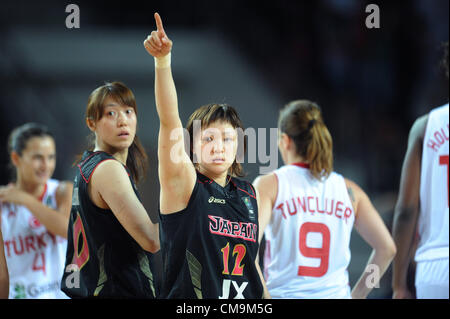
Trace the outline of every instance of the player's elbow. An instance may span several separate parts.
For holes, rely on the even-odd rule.
[[[394,258],[397,252],[397,248],[393,240],[391,240],[391,241],[387,247],[386,250],[387,255],[389,256],[391,260]]]
[[[377,248],[377,252],[381,254],[384,258],[385,259],[391,261],[395,256],[397,252],[397,248],[392,238],[390,237],[389,239],[384,242],[382,246]]]
[[[406,205],[399,203],[398,202],[395,208],[394,221],[395,222],[402,223],[406,223],[413,222],[415,221],[415,217],[417,214],[419,209],[417,205]]]
[[[144,250],[151,253],[155,253],[159,251],[160,249],[160,243],[158,239],[151,239],[149,238],[139,245],[144,249]]]

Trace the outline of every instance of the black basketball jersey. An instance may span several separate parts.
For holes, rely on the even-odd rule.
[[[233,177],[224,188],[204,175],[197,173],[197,180],[187,207],[179,212],[166,215],[160,214],[160,229],[161,249],[163,261],[163,285],[161,293],[161,298],[217,299],[240,298],[253,299],[262,298],[263,292],[262,284],[255,266],[255,259],[259,248],[258,239],[258,212],[255,190],[250,184]]]
[[[91,200],[88,193],[88,185],[95,168],[102,162],[108,160],[116,160],[112,156],[104,152],[92,152],[86,151],[80,161],[75,179],[70,219],[68,231],[68,245],[66,259],[66,271],[62,277],[61,288],[70,298],[89,297],[96,297],[155,298],[155,293],[152,268],[152,254],[143,250],[140,246],[122,226],[111,210],[102,209],[96,206]],[[129,176],[135,192],[139,199],[136,187],[127,168],[124,166]],[[79,269],[79,272],[72,272],[68,270]]]

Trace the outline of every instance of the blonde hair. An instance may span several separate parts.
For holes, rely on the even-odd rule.
[[[297,154],[301,156],[309,162],[310,170],[311,174],[316,178],[320,180],[328,177],[333,170],[333,144],[331,135],[323,120],[320,107],[316,103],[306,100],[296,100],[289,103],[280,111],[278,127],[281,132],[287,134],[294,142],[296,148]]]

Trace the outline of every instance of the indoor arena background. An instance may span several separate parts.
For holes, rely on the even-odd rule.
[[[280,1],[118,1],[41,1],[7,0],[1,2],[0,23],[0,186],[9,182],[7,147],[7,135],[16,126],[31,121],[45,123],[55,133],[57,148],[57,165],[54,178],[73,180],[75,156],[85,149],[89,132],[83,120],[88,94],[106,81],[120,80],[133,90],[138,104],[138,135],[149,153],[150,169],[146,181],[139,188],[143,202],[153,221],[157,221],[159,191],[156,158],[158,123],[154,100],[154,59],[145,51],[142,42],[155,27],[153,13],[157,10],[161,14],[166,32],[174,42],[172,57],[173,72],[178,94],[181,119],[185,123],[189,114],[200,105],[212,102],[227,103],[237,108],[246,127],[267,128],[266,137],[269,141],[269,128],[276,128],[279,108],[290,100],[303,98],[315,101],[322,107],[325,121],[334,139],[335,170],[358,183],[368,194],[390,230],[403,158],[406,149],[408,132],[415,118],[448,101],[448,82],[439,66],[441,42],[448,41],[449,21],[449,0],[372,1],[350,0]],[[351,244],[352,256],[349,272],[352,287],[363,270],[371,250],[354,231]],[[65,8],[72,2],[80,7],[80,29],[67,29]],[[367,29],[365,8],[371,2],[380,7],[380,28]],[[368,298],[391,298],[391,269],[381,281],[380,289],[374,289]],[[244,163],[248,180],[252,181],[265,163]],[[278,166],[283,164],[278,156]]]

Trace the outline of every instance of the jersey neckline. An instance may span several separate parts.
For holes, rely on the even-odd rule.
[[[42,193],[39,197],[40,198],[38,198],[41,203],[46,193],[47,189],[47,181],[44,186],[44,189]]]
[[[303,168],[309,169],[310,167],[311,166],[307,163],[301,162],[295,162],[297,163],[293,163],[289,164],[292,165]]]
[[[226,185],[224,186],[222,186],[216,182],[212,179],[196,170],[197,174],[201,176],[199,177],[203,177],[202,179],[198,178],[199,182],[204,184],[205,183],[212,185],[215,188],[223,192],[230,192],[230,189],[231,185],[234,185],[234,182],[232,180],[232,176],[227,174],[227,179],[228,181]]]

